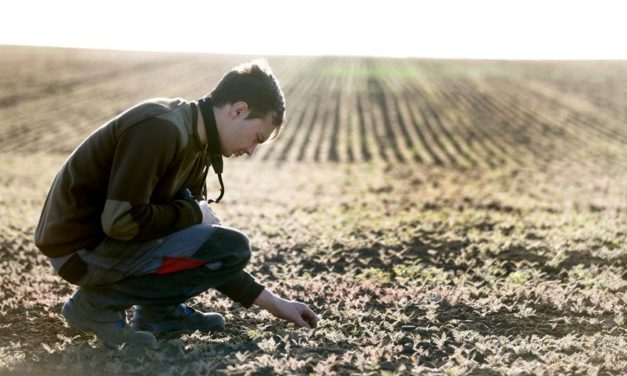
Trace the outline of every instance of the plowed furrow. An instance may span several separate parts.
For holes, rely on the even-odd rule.
[[[367,81],[371,107],[371,112],[377,133],[377,139],[383,149],[381,153],[385,155],[385,160],[401,162],[405,162],[406,158],[400,150],[397,138],[394,131],[394,126],[390,117],[390,110],[387,103],[385,89],[381,84],[378,79],[370,77]]]
[[[442,107],[447,105],[442,103],[440,93],[436,90],[428,90],[430,96],[428,101],[433,103],[433,106],[443,109],[440,119],[442,123],[447,125],[447,133],[457,135],[452,140],[452,144],[456,151],[462,156],[466,156],[467,161],[470,166],[477,165],[490,165],[493,163],[490,158],[486,158],[478,149],[475,141],[474,134],[464,122],[460,122],[458,118],[450,115],[453,109],[448,107]],[[424,81],[415,79],[419,73],[415,70],[408,73],[406,66],[401,66],[401,63],[397,63],[396,70],[403,72],[402,77],[408,76],[412,78],[414,86],[422,85],[426,92],[431,85],[423,85]],[[400,81],[396,86],[401,87]]]
[[[444,79],[443,75],[429,72],[429,76],[431,80],[440,82],[444,91],[456,94],[461,101],[468,104],[470,108],[469,114],[479,126],[494,134],[496,139],[508,150],[513,151],[509,155],[522,156],[537,156],[548,157],[547,152],[542,151],[547,148],[537,144],[537,137],[534,137],[533,119],[519,115],[516,109],[511,106],[497,105],[496,100],[493,96],[486,97],[475,87],[458,79],[454,81]],[[554,158],[549,155],[549,159]]]
[[[425,75],[433,84],[439,86],[441,92],[450,93],[462,103],[466,103],[468,110],[465,114],[472,119],[473,123],[491,133],[496,141],[494,145],[504,145],[499,147],[502,150],[511,151],[510,155],[527,155],[533,152],[528,144],[529,138],[522,132],[516,131],[512,129],[518,122],[511,116],[502,117],[500,108],[496,111],[492,107],[490,102],[482,102],[482,97],[480,92],[474,87],[469,84],[462,86],[461,79],[454,80],[445,80],[442,73],[435,72],[427,67],[425,70]]]
[[[309,162],[317,161],[321,161],[321,156],[327,157],[322,151],[327,142],[326,135],[333,119],[332,111],[333,101],[329,98],[336,89],[338,85],[338,77],[331,77],[327,85],[320,94],[323,99],[318,109],[319,113],[316,118],[316,122],[310,135],[310,142],[301,160]]]
[[[377,139],[374,131],[371,126],[371,121],[370,117],[366,112],[366,105],[363,105],[366,101],[364,93],[358,91],[356,94],[357,110],[361,140],[361,153],[365,161],[380,159],[380,154],[375,153],[375,150],[380,151],[380,147],[377,143]]]
[[[446,164],[457,166],[461,166],[454,154],[447,138],[443,137],[441,125],[438,120],[434,117],[434,113],[429,102],[429,96],[420,85],[412,84],[405,84],[405,88],[410,96],[408,99],[412,102],[411,108],[418,111],[417,118],[421,120],[420,124],[424,124],[428,141],[432,146],[432,150],[439,156],[439,160]]]
[[[334,134],[337,136],[332,140],[328,158],[330,161],[345,162],[351,163],[355,162],[354,143],[352,139],[354,130],[354,124],[351,120],[351,115],[356,109],[353,104],[349,99],[353,95],[354,89],[354,58],[344,58],[343,63],[346,72],[338,94],[338,103],[334,119]]]
[[[478,148],[485,150],[485,155],[489,160],[488,164],[497,164],[507,163],[508,160],[516,164],[522,164],[518,156],[519,152],[515,152],[516,145],[499,136],[499,132],[492,130],[487,126],[487,122],[490,117],[487,113],[485,117],[486,121],[478,120],[473,120],[473,118],[478,111],[463,94],[462,96],[459,90],[449,87],[436,77],[429,75],[427,79],[430,85],[434,87],[434,95],[439,96],[443,107],[455,113],[457,121],[467,127],[469,132],[479,145]]]
[[[617,122],[607,117],[602,121],[598,118],[603,115],[595,107],[594,110],[588,102],[577,101],[577,109],[575,109],[573,104],[565,104],[563,99],[557,96],[562,93],[548,92],[545,84],[535,82],[529,83],[523,87],[518,83],[508,79],[502,88],[518,91],[525,101],[542,110],[539,115],[554,114],[549,120],[555,119],[558,115],[564,124],[568,124],[571,131],[585,134],[584,138],[597,137],[604,140],[611,139],[616,139],[627,143],[627,130],[620,126],[616,126]],[[582,123],[581,119],[587,119],[588,121]]]
[[[404,118],[402,117],[397,104],[397,98],[398,94],[401,89],[394,77],[399,74],[399,67],[387,60],[381,60],[378,64],[382,71],[389,72],[381,77],[377,82],[381,90],[381,96],[379,99],[386,123],[386,129],[388,133],[394,140],[393,147],[396,151],[396,155],[400,162],[421,161],[420,155],[416,151],[417,146],[413,141],[407,129]]]
[[[555,114],[546,115],[543,104],[521,99],[525,94],[518,90],[514,92],[506,85],[500,85],[488,89],[492,96],[489,104],[502,108],[507,108],[510,118],[521,119],[534,146],[538,146],[534,151],[536,156],[542,156],[546,160],[558,159],[575,162],[586,158],[588,153],[598,154],[591,149],[585,147],[582,143],[586,144],[581,138],[576,129],[571,128],[561,120],[554,120],[560,117]]]
[[[311,99],[314,103],[307,108],[308,114],[304,123],[305,127],[297,136],[293,144],[293,149],[289,154],[288,161],[302,161],[306,160],[307,156],[313,155],[316,128],[323,119],[321,119],[322,113],[323,103],[326,99],[325,94],[322,90],[318,89],[309,94]],[[324,77],[319,87],[327,88],[333,78]]]

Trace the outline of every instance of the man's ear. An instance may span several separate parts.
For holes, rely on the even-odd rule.
[[[238,101],[238,102],[233,103],[229,112],[230,112],[231,117],[234,119],[241,115],[241,113],[245,112],[248,110],[248,106],[246,102],[242,101]]]

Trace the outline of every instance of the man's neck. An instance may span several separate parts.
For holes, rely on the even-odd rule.
[[[199,108],[197,111],[197,123],[196,125],[197,129],[197,133],[201,144],[206,145],[208,144],[206,132],[204,124],[204,120],[202,114],[202,110],[201,112]]]
[[[200,142],[204,145],[208,145],[208,141],[202,112],[199,107],[197,110],[198,118],[196,126]],[[222,116],[225,116],[224,111],[220,111],[225,107],[217,108],[212,106],[212,113],[214,117],[216,123],[216,127],[219,135],[221,134],[221,129],[220,127]]]

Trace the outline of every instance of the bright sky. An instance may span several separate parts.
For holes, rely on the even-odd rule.
[[[551,59],[627,59],[627,3],[619,0],[570,0],[501,0],[365,1],[319,0],[310,2],[279,0],[238,1],[182,0],[113,0],[101,1],[79,0],[7,0],[0,6],[0,44],[60,46],[136,50],[213,52],[220,53],[310,55],[318,54],[437,57],[444,58]]]

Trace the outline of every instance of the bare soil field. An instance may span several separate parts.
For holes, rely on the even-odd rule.
[[[0,46],[0,375],[171,374],[471,374],[482,375],[581,374],[590,375],[625,374],[627,358],[627,62],[522,62],[330,57],[268,57],[286,95],[288,123],[276,141],[260,147],[252,158],[225,161],[226,199],[214,209],[227,225],[240,229],[250,237],[254,255],[247,270],[273,291],[308,304],[320,315],[318,329],[300,330],[255,308],[246,309],[211,290],[188,302],[196,308],[223,313],[228,323],[223,332],[163,335],[158,350],[105,348],[90,334],[69,329],[59,312],[75,288],[55,275],[46,258],[33,245],[33,232],[52,179],[69,153],[92,131],[117,113],[147,98],[163,96],[196,99],[209,91],[227,69],[254,56],[125,52]],[[217,185],[210,173],[210,192],[217,192]]]

